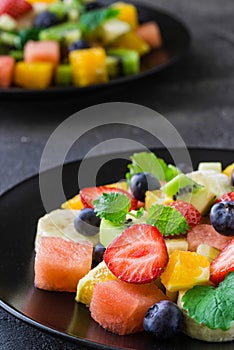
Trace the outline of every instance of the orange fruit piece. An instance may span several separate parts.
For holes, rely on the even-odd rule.
[[[178,250],[173,252],[169,259],[168,265],[164,271],[161,276],[161,281],[168,291],[172,292],[179,291],[179,290],[192,288],[194,286],[199,284],[203,284],[209,281],[210,273],[210,264],[207,258],[201,255],[194,252],[186,251],[180,251]]]
[[[79,210],[83,209],[83,205],[81,201],[80,196],[78,193],[77,195],[76,195],[67,201],[62,204],[61,207],[64,209],[70,209]]]

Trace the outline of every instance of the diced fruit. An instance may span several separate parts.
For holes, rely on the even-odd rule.
[[[116,278],[109,270],[106,265],[104,261],[102,261],[94,268],[89,271],[87,275],[86,275],[81,279],[79,281],[77,287],[77,291],[75,300],[84,304],[89,307],[91,301],[94,287],[97,283],[102,283],[107,281],[116,279]]]
[[[119,38],[130,31],[131,30],[131,26],[126,22],[121,21],[115,18],[106,21],[99,27],[95,34],[97,37],[105,46],[110,44],[114,42]]]
[[[106,247],[118,236],[128,227],[127,224],[125,225],[111,223],[110,221],[103,219],[101,221],[99,234],[100,240],[104,247]]]
[[[10,86],[12,82],[14,69],[15,64],[15,60],[12,57],[8,56],[1,56],[0,54],[0,87],[6,88]]]
[[[224,174],[230,178],[231,178],[232,173],[234,169],[234,163],[231,164],[230,164],[223,170],[223,174]]]
[[[190,203],[185,202],[181,200],[177,200],[177,201],[172,202],[168,202],[164,205],[168,205],[180,212],[185,218],[187,222],[190,227],[193,227],[200,223],[202,219],[202,217],[198,210]]]
[[[59,22],[59,20],[57,16],[53,13],[49,11],[45,11],[37,15],[34,19],[33,26],[36,28],[48,28],[58,24]]]
[[[81,241],[90,241],[94,245],[98,243],[99,235],[91,236],[84,236],[76,231],[74,224],[74,220],[79,212],[78,210],[57,209],[40,218],[38,222],[37,231],[35,242],[35,250],[37,250],[41,237],[45,236],[54,237],[59,237],[77,242]]]
[[[17,62],[15,68],[14,79],[14,83],[19,86],[30,89],[43,89],[47,88],[51,85],[53,76],[53,64],[49,62],[32,63],[24,62]]]
[[[79,210],[83,208],[83,206],[82,202],[80,198],[80,194],[76,195],[72,198],[62,204],[61,207],[64,209],[72,209]]]
[[[113,4],[112,7],[117,8],[119,11],[119,13],[117,17],[120,20],[129,23],[132,29],[135,29],[138,25],[138,15],[137,11],[136,6],[123,2],[117,2]]]
[[[220,252],[221,251],[207,244],[199,244],[199,246],[197,248],[197,253],[206,257],[210,263],[215,259]]]
[[[80,197],[84,207],[93,208],[93,201],[97,199],[99,197],[104,193],[118,192],[122,194],[125,194],[129,198],[131,202],[131,206],[130,210],[132,210],[136,209],[137,204],[137,200],[132,197],[130,193],[119,188],[113,187],[103,186],[99,186],[97,187],[89,187],[85,188],[80,191]]]
[[[193,180],[199,184],[206,187],[208,191],[208,192],[212,193],[217,197],[219,197],[224,194],[230,191],[231,189],[230,181],[228,177],[224,174],[211,170],[205,170],[201,171],[195,171],[188,174],[186,174],[189,178]]]
[[[206,257],[200,255],[194,252],[186,251],[176,251],[170,256],[168,264],[165,270],[161,276],[161,280],[164,286],[170,291],[178,291],[182,289],[187,289],[191,288],[195,285],[204,283],[209,281],[210,273],[210,266],[209,262]]]
[[[39,37],[40,40],[51,41],[63,42],[69,34],[71,31],[73,34],[73,38],[74,36],[74,31],[76,34],[76,39],[73,41],[81,39],[81,32],[79,26],[76,22],[64,22],[66,23],[59,24],[50,28],[45,29],[40,32]]]
[[[211,223],[216,231],[225,236],[234,236],[234,201],[222,201],[222,202],[214,204],[211,209],[210,214],[210,219]]]
[[[61,64],[63,65],[58,65],[55,72],[55,82],[56,84],[62,86],[60,85],[67,86],[72,84],[72,69],[71,65],[67,64]]]
[[[222,163],[220,162],[200,162],[198,166],[198,171],[211,170],[221,173],[222,171]]]
[[[229,272],[234,271],[234,238],[232,238],[232,240],[228,243],[227,244],[220,253],[213,261],[211,264],[210,269],[210,278],[213,283],[217,284],[221,282]]]
[[[144,23],[137,28],[136,30],[136,34],[141,38],[152,48],[158,48],[162,46],[162,38],[161,31],[157,23],[152,21],[150,22]]]
[[[168,255],[166,245],[162,235],[156,227],[145,224],[136,224],[128,228],[119,236],[113,241],[110,244],[107,248],[104,255],[104,260],[110,270],[115,276],[124,281],[134,283],[147,283],[157,278],[165,268],[168,261]]]
[[[90,306],[91,317],[104,328],[119,335],[130,334],[143,330],[143,320],[146,312],[150,306],[159,301],[167,298],[163,292],[154,284],[147,284],[141,285],[132,284],[117,280],[114,280],[97,284],[96,284],[94,288]]]
[[[145,209],[148,211],[151,206],[155,204],[164,204],[166,200],[166,196],[164,191],[160,190],[157,190],[153,191],[147,191],[145,197]]]
[[[202,186],[200,186],[194,181],[185,175],[183,174],[178,174],[178,175],[164,185],[161,189],[165,192],[167,196],[175,200],[180,199],[180,197],[189,194],[191,199],[191,193],[198,191],[197,190]]]
[[[85,49],[73,51],[69,53],[69,59],[73,69],[73,75],[74,85],[84,87],[94,84],[103,83],[107,82],[108,78],[106,66],[106,56],[105,52],[103,48],[92,48],[88,49]]]
[[[42,237],[35,258],[35,284],[37,288],[53,291],[65,291],[72,292],[76,291],[77,284],[80,279],[88,273],[91,268],[92,258],[92,244],[88,242],[75,242],[64,240],[63,238],[53,237]]]
[[[142,39],[133,32],[131,31],[121,36],[110,44],[109,47],[114,48],[124,49],[131,50],[135,51],[141,56],[149,52],[150,50],[150,48],[148,44]]]
[[[165,339],[170,338],[176,335],[180,332],[183,319],[183,314],[179,307],[174,303],[168,300],[162,300],[150,307],[145,316],[143,322],[143,326],[146,331],[151,333],[155,336],[160,339]]]
[[[152,48],[158,48],[162,46],[162,38],[160,29],[157,23],[152,21],[143,24],[136,29],[136,34],[141,38]]]
[[[216,203],[227,201],[231,201],[234,202],[234,191],[230,192],[224,194],[219,198],[216,200]]]
[[[157,178],[151,174],[146,172],[141,172],[143,173],[134,174],[131,178],[130,182],[130,186],[131,192],[136,199],[142,202],[146,201],[145,200],[145,195],[146,191],[150,191],[157,190],[160,188],[160,184]]]
[[[25,61],[29,63],[38,62],[49,62],[55,65],[55,66],[59,64],[60,58],[60,48],[57,42],[53,41],[40,41],[36,42],[32,41],[28,41],[25,46],[24,51],[24,55]]]
[[[7,14],[14,18],[17,18],[28,12],[32,10],[32,6],[31,5],[28,1],[22,0],[1,0],[0,5],[0,15],[5,14]]]
[[[119,58],[120,60],[119,62],[121,66],[121,71],[122,75],[126,76],[131,75],[138,73],[139,73],[140,69],[140,59],[139,55],[136,51],[132,50],[124,49],[108,49],[107,52],[108,55]]]
[[[188,249],[188,243],[186,238],[176,238],[174,239],[166,239],[165,241],[167,248],[169,257],[174,251],[178,250],[183,251],[187,251]]]
[[[11,31],[16,29],[17,25],[17,24],[16,20],[7,14],[4,14],[0,15],[0,29],[4,31]]]
[[[231,237],[227,237],[220,234],[214,229],[212,225],[206,224],[201,224],[194,227],[188,232],[187,236],[188,246],[188,250],[193,251],[195,252],[200,244],[207,244],[217,249],[222,250],[226,244],[230,241]]]
[[[107,56],[106,58],[106,62],[107,72],[110,79],[116,78],[121,76],[123,75],[121,66],[122,64],[122,62],[120,58],[112,56]]]
[[[206,215],[210,209],[211,206],[214,202],[216,198],[216,195],[208,190],[206,187],[201,187],[197,192],[186,198],[186,196],[184,197],[182,196],[181,198],[182,200],[190,202],[201,214],[202,215]]]
[[[101,220],[95,213],[93,209],[89,208],[83,208],[78,214],[75,218],[74,221],[75,230],[85,236],[92,236],[96,235],[99,232],[99,228]]]

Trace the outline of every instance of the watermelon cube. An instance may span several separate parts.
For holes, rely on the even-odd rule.
[[[92,260],[92,254],[93,248],[92,243],[86,241],[80,242],[69,241],[59,237],[52,237],[41,237],[40,243],[36,254],[34,267],[35,273],[35,286],[41,289],[52,291],[59,291],[76,292],[78,282],[82,277],[88,273],[91,268]]]
[[[24,60],[27,62],[48,62],[52,63],[56,66],[59,64],[60,60],[60,48],[59,44],[55,41],[33,41],[31,40],[26,43],[24,50]]]
[[[143,322],[144,316],[149,307],[163,299],[168,299],[164,293],[153,283],[143,284],[134,284],[128,283],[118,280],[112,280],[100,283],[95,285],[94,288],[90,306],[91,317],[104,328],[112,332],[120,335],[131,334],[143,330]]]
[[[6,88],[10,86],[12,82],[14,69],[15,64],[15,60],[11,57],[2,55],[4,56],[0,56],[0,87]]]

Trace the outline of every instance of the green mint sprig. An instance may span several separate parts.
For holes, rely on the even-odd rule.
[[[173,165],[169,164],[167,165],[165,161],[163,159],[156,157],[155,153],[149,152],[141,152],[133,154],[130,158],[131,162],[128,166],[129,171],[126,175],[126,179],[129,181],[133,175],[138,173],[141,172],[148,172],[155,176],[159,181],[165,181],[163,180],[169,181],[181,172],[180,170]]]
[[[103,8],[87,12],[85,12],[81,15],[79,20],[80,26],[81,29],[84,34],[92,32],[95,30],[102,24],[106,21],[113,18],[117,17],[119,13],[119,10],[114,8],[108,7],[107,8]]]
[[[146,220],[147,224],[153,225],[157,227],[163,236],[168,236],[175,235],[186,234],[189,229],[189,225],[184,217],[180,212],[173,208],[169,206],[159,205],[161,204],[156,204],[151,207],[150,208],[148,212],[148,216]]]
[[[101,218],[105,219],[117,224],[117,223],[120,224],[124,222],[126,218],[126,216],[129,211],[131,205],[130,200],[127,196],[127,195],[119,193],[120,192],[112,192],[108,193],[103,193],[99,198],[94,201],[93,202],[95,214]]]
[[[218,329],[227,330],[231,328],[232,323],[234,320],[234,300],[233,296],[234,286],[234,272],[230,272],[220,284],[216,288],[212,286],[196,286],[189,290],[184,294],[182,298],[183,308],[187,311],[189,316],[195,319],[198,324],[205,324],[208,328],[213,329]]]

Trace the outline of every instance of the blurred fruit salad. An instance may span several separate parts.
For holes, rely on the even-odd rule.
[[[65,86],[86,87],[92,85],[106,83],[111,80],[120,77],[136,74],[141,70],[141,57],[149,52],[162,46],[162,39],[159,26],[153,21],[140,24],[136,6],[122,1],[112,3],[108,5],[100,1],[70,0],[0,0],[0,88],[6,88],[16,86],[28,89],[45,89],[51,86]]]

